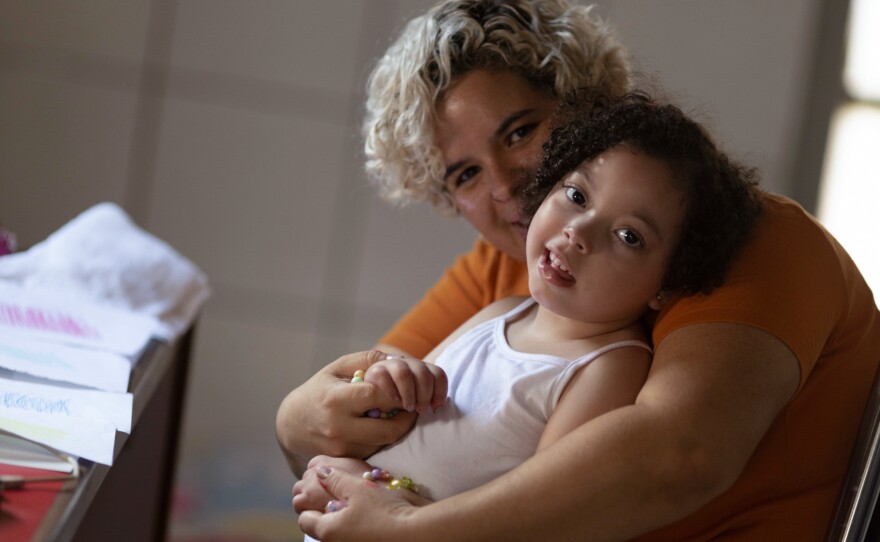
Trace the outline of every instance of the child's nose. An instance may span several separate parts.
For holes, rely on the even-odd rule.
[[[583,228],[576,228],[572,225],[568,225],[563,230],[563,234],[566,240],[580,252],[584,253],[588,252],[588,244],[583,231]]]

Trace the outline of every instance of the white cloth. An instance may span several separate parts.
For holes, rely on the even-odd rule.
[[[435,362],[446,371],[449,381],[449,396],[445,405],[434,413],[420,414],[413,430],[400,441],[374,454],[369,460],[372,465],[386,469],[396,476],[408,476],[418,484],[422,494],[435,501],[484,484],[512,469],[534,454],[545,426],[568,382],[577,371],[602,354],[621,347],[636,346],[651,350],[644,342],[632,340],[610,344],[572,361],[555,356],[522,353],[513,350],[505,339],[506,322],[532,305],[535,300],[529,299],[508,313],[473,328],[448,347]]]
[[[187,329],[210,294],[206,276],[192,263],[166,243],[141,229],[133,223],[123,210],[113,203],[101,203],[85,211],[44,240],[26,251],[0,257],[0,280],[16,284],[24,288],[48,292],[64,300],[104,304],[157,317],[162,324],[155,334],[160,338],[171,340]]]

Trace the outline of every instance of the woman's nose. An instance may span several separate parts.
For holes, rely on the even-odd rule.
[[[512,182],[506,180],[502,178],[494,180],[490,188],[490,196],[492,200],[498,203],[506,203],[510,201],[512,197],[512,189],[511,191]]]
[[[588,251],[588,244],[583,231],[582,228],[576,228],[572,225],[567,225],[563,230],[563,235],[566,240],[580,252],[585,253]]]
[[[512,198],[512,189],[515,179],[514,172],[500,164],[496,164],[490,168],[489,182],[489,193],[492,200],[498,203],[508,203]]]

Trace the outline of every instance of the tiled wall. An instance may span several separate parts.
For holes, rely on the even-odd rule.
[[[154,2],[6,0],[0,4],[0,221],[18,233],[22,245],[34,244],[93,203],[108,200],[122,204],[137,222],[193,260],[209,275],[214,291],[200,322],[189,391],[181,465],[178,539],[205,526],[229,533],[286,537],[294,519],[288,505],[291,478],[276,447],[273,425],[275,409],[286,392],[341,353],[368,347],[474,238],[466,225],[417,208],[396,210],[375,198],[362,173],[359,134],[364,80],[371,62],[406,19],[432,1],[354,0],[158,0]],[[665,0],[604,0],[598,11],[614,22],[646,73],[656,74],[682,103],[710,123],[733,153],[764,168],[769,188],[789,193],[792,140],[799,127],[817,0]]]

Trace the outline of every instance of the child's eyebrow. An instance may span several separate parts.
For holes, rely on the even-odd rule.
[[[645,224],[662,240],[664,237],[657,224],[654,220],[650,218],[650,214],[640,210],[633,213],[632,216]],[[580,166],[573,171],[578,171],[582,176],[587,189],[590,190],[594,189],[594,181],[587,168],[581,168]]]
[[[635,218],[646,224],[649,228],[653,230],[657,237],[662,240],[664,236],[663,235],[657,225],[649,216],[642,212],[637,212],[633,214]]]

